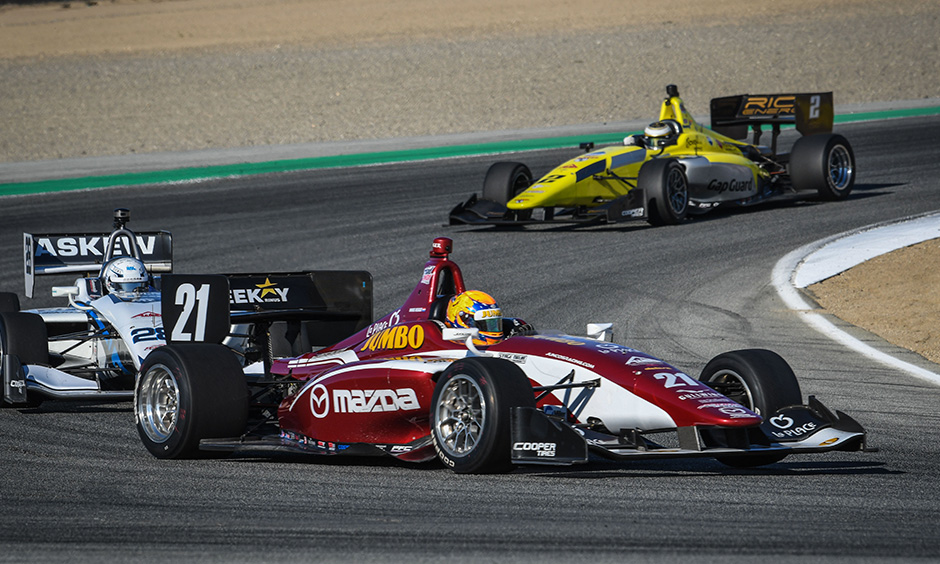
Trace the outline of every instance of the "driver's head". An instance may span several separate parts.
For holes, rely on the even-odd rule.
[[[456,295],[449,301],[446,314],[445,323],[448,327],[459,328],[479,328],[479,336],[473,340],[474,344],[481,345],[493,345],[503,340],[502,317],[501,309],[493,297],[483,291],[469,290]]]
[[[674,122],[668,121],[659,121],[651,124],[645,128],[644,133],[650,148],[662,148],[672,144],[677,141],[679,134],[678,126]]]
[[[119,257],[108,262],[104,270],[104,285],[108,293],[114,294],[123,299],[130,299],[147,290],[149,283],[149,275],[143,262],[133,257]]]

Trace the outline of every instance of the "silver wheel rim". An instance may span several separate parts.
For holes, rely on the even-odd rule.
[[[688,202],[687,187],[685,176],[677,167],[673,167],[669,172],[667,179],[667,197],[670,206],[673,212],[676,216],[680,216],[685,210]]]
[[[169,438],[176,426],[179,409],[179,386],[170,369],[163,364],[155,364],[142,376],[139,384],[136,410],[139,423],[143,431],[149,439],[156,443],[163,443]]]
[[[760,409],[754,405],[753,395],[749,387],[743,378],[737,373],[731,370],[726,369],[719,371],[712,375],[707,384],[711,385],[716,384],[715,389],[730,399],[740,404],[761,416]]]
[[[485,407],[482,390],[476,382],[466,375],[456,375],[446,386],[439,398],[436,406],[435,431],[440,447],[450,456],[464,456],[473,450],[478,443],[485,428]]]
[[[828,165],[828,173],[829,181],[833,188],[837,190],[844,190],[849,184],[853,175],[852,161],[847,149],[842,145],[836,145],[829,154]]]

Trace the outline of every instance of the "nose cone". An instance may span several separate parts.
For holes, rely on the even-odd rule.
[[[748,427],[761,425],[762,417],[702,383],[674,369],[663,369],[650,371],[639,371],[637,382],[634,388],[634,392],[667,411],[678,426],[694,426]]]
[[[522,210],[543,207],[570,207],[589,204],[593,198],[591,188],[583,185],[590,183],[593,175],[602,174],[608,167],[608,151],[604,149],[579,156],[564,163],[551,171],[507,203],[507,207],[512,210]]]
[[[573,171],[558,174],[560,169],[556,169],[507,202],[507,207],[511,210],[523,210],[543,207],[562,206],[566,200],[574,199],[575,193],[576,176]]]

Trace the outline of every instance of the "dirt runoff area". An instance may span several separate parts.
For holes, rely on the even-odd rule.
[[[0,162],[299,143],[545,127],[636,119],[653,115],[666,83],[679,83],[686,105],[703,113],[711,96],[738,92],[834,90],[837,105],[938,97],[940,5],[936,0],[793,0],[784,3],[747,0],[676,0],[672,2],[629,0],[209,0],[100,0],[45,2],[0,2],[0,115],[4,115],[4,133],[0,137]],[[882,256],[809,288],[821,306],[844,320],[940,363],[940,270],[923,267],[940,263],[940,240],[933,240]]]
[[[746,0],[583,0],[94,0],[4,5],[0,0],[0,113],[4,120],[0,144],[0,162],[410,137],[652,120],[668,84],[677,84],[687,107],[697,115],[707,113],[711,97],[745,92],[833,91],[836,105],[938,97],[940,2],[917,0],[791,0],[783,3]]]
[[[300,44],[321,46],[383,42],[413,42],[426,39],[508,36],[515,34],[590,32],[606,29],[657,26],[684,28],[706,28],[730,22],[740,26],[772,21],[774,26],[794,25],[806,20],[809,13],[817,20],[904,14],[913,15],[922,10],[921,0],[896,0],[889,9],[876,0],[789,0],[786,4],[748,0],[676,0],[667,3],[632,0],[589,0],[581,3],[568,0],[301,0],[66,0],[56,1],[0,0],[0,58],[160,51],[219,46],[253,47],[278,44]]]
[[[824,309],[853,325],[864,328],[892,343],[913,351],[936,363],[940,363],[940,325],[938,321],[940,310],[940,270],[932,267],[940,263],[940,239],[933,239],[877,257],[829,279],[807,288]]]

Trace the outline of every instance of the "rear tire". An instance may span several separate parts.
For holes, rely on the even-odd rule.
[[[653,159],[644,164],[641,168],[638,176],[637,187],[642,190],[646,198],[647,220],[653,226],[674,225],[681,223],[686,217],[688,212],[689,194],[688,179],[682,166],[675,159]]]
[[[854,154],[850,144],[843,136],[835,134],[819,134],[802,137],[797,140],[790,153],[789,174],[794,189],[798,191],[815,191],[823,200],[841,200],[848,197],[854,185],[855,175],[855,163]]]
[[[512,468],[511,454],[510,409],[514,407],[535,407],[534,393],[528,379],[519,367],[505,360],[478,357],[459,360],[451,364],[441,375],[436,385],[431,404],[431,436],[438,458],[456,473],[485,473],[506,472]]]
[[[47,330],[42,317],[36,314],[19,312],[0,313],[0,359],[4,355],[12,355],[17,357],[21,365],[49,365],[49,360]],[[41,395],[35,393],[27,396],[26,403],[12,404],[0,397],[0,408],[7,407],[36,407],[44,400]],[[0,382],[4,382],[3,368],[0,362]]]
[[[491,165],[486,174],[482,194],[482,198],[506,205],[509,201],[529,187],[532,183],[532,173],[525,164],[514,162],[498,162]],[[514,213],[516,219],[521,220],[529,219],[532,210],[523,210],[516,212],[507,212],[507,218]]]
[[[700,376],[700,380],[727,397],[755,412],[765,420],[781,408],[802,403],[802,396],[798,381],[792,369],[784,359],[772,351],[761,349],[751,349],[728,352],[718,355],[708,363]],[[716,457],[721,462],[732,467],[747,467],[760,466],[777,462],[786,457],[784,452],[756,456],[730,456]]]
[[[247,382],[239,362],[231,350],[217,344],[184,344],[163,346],[149,354],[140,369],[135,390],[134,407],[137,428],[143,444],[156,458],[171,459],[206,457],[212,454],[199,451],[199,440],[206,438],[224,438],[241,436],[246,428],[249,405]]]

